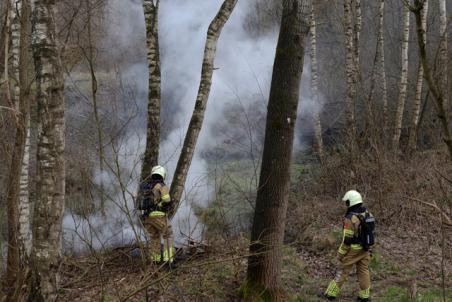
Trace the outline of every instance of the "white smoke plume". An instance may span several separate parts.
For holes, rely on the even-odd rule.
[[[219,143],[217,138],[211,129],[224,119],[223,110],[228,104],[240,102],[244,107],[254,103],[257,94],[266,106],[277,39],[278,28],[263,36],[252,37],[245,29],[244,22],[252,7],[249,1],[239,1],[230,19],[225,25],[217,47],[213,83],[204,123],[198,142],[196,152],[188,176],[183,202],[174,220],[173,230],[179,242],[183,242],[187,236],[199,240],[202,236],[202,226],[198,223],[193,211],[192,203],[205,207],[214,194],[214,188],[211,183],[208,163],[201,156],[203,150],[210,148]],[[223,0],[166,0],[160,2],[159,25],[159,34],[161,53],[162,83],[162,111],[162,123],[166,125],[167,120],[172,120],[170,129],[163,139],[160,151],[160,161],[168,170],[167,184],[170,184],[193,108],[198,89],[205,41],[208,26],[222,4]],[[137,190],[139,175],[141,168],[140,157],[144,150],[146,130],[145,126],[148,83],[144,20],[141,0],[109,0],[109,11],[106,17],[106,37],[102,42],[108,56],[118,60],[124,81],[133,83],[138,97],[138,106],[141,111],[137,120],[130,125],[124,135],[124,141],[119,150],[120,166],[127,176],[122,180],[128,193],[123,195],[116,175],[110,171],[96,175],[95,182],[109,184],[108,192],[114,195],[111,199],[122,207],[133,209],[132,197]],[[83,247],[85,238],[75,235],[75,230],[92,240],[96,249],[131,242],[136,239],[132,228],[120,207],[112,206],[106,216],[96,215],[86,220],[69,213],[64,217],[65,243],[66,248]],[[312,103],[307,93],[309,84],[308,66],[305,66],[300,113],[321,110],[321,105]],[[300,148],[302,144],[298,139],[295,148]],[[98,232],[93,235],[90,227]],[[143,239],[143,232],[138,235]]]

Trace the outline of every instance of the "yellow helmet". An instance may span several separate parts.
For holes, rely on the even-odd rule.
[[[163,179],[163,181],[166,177],[166,169],[163,167],[159,165],[155,166],[154,166],[151,171],[151,175],[160,175]]]
[[[347,192],[346,192],[343,198],[342,197],[342,201],[347,202],[348,207],[351,207],[355,205],[363,202],[361,194],[355,190],[351,190]]]

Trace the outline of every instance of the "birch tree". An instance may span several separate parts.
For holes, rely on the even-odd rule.
[[[447,47],[448,39],[447,25],[448,23],[447,19],[446,2],[445,0],[439,0],[439,16],[440,26],[439,28],[440,34],[439,57],[438,73],[439,85],[439,89],[443,95],[445,101],[448,102],[449,93],[448,92],[449,87],[448,84],[448,51]]]
[[[353,0],[355,3],[355,17],[356,15],[354,26],[354,52],[355,60],[356,72],[356,76],[359,76],[360,72],[360,38],[362,27],[362,17],[361,0]]]
[[[159,0],[144,0],[143,4],[146,27],[147,49],[147,56],[149,69],[148,96],[148,118],[146,146],[141,173],[141,182],[144,182],[150,175],[153,166],[158,165],[160,136],[160,113],[161,91],[161,75],[159,50],[158,27],[158,22]]]
[[[280,278],[283,240],[289,192],[291,159],[295,126],[300,88],[301,75],[303,70],[304,42],[307,29],[308,19],[303,23],[303,14],[306,2],[302,0],[284,0],[280,31],[274,63],[268,107],[263,156],[251,236],[250,251],[245,289],[245,299],[249,301],[277,301],[282,299],[280,293],[281,289]]]
[[[384,24],[385,0],[381,0],[380,4],[379,13],[379,28],[378,39],[380,59],[380,72],[379,72],[382,83],[382,88],[383,110],[383,133],[385,134],[388,128],[389,117],[388,110],[388,102],[387,83],[386,70],[385,57],[385,53]]]
[[[31,255],[31,277],[29,291],[29,301],[54,301],[58,298],[59,270],[61,259],[62,220],[64,208],[65,184],[65,167],[63,154],[65,145],[64,102],[63,88],[64,89],[63,73],[56,40],[55,21],[55,0],[33,0],[33,22],[32,45],[35,64],[38,114],[37,171],[36,200],[34,210],[33,233],[33,243]]]
[[[415,95],[412,112],[410,129],[409,136],[408,146],[409,150],[414,151],[416,147],[417,131],[419,119],[420,110],[422,94],[423,82],[424,70],[419,56],[419,62],[417,75]],[[427,17],[428,11],[428,1],[425,1],[422,11],[422,26],[423,36],[422,34],[423,43],[426,44]]]
[[[311,83],[312,95],[314,103],[319,104],[318,83],[318,72],[317,49],[317,32],[315,9],[314,5],[315,1],[314,0],[311,6],[310,27],[310,43],[311,77]],[[320,118],[320,112],[315,109],[313,113],[314,119],[315,145],[315,149],[320,160],[322,160],[323,156],[323,151],[322,128]]]
[[[419,54],[424,71],[424,77],[434,98],[438,115],[443,131],[443,139],[448,149],[449,156],[452,162],[452,133],[450,127],[450,122],[448,118],[446,106],[446,100],[444,95],[436,81],[434,80],[428,60],[427,55],[426,45],[423,39],[422,16],[422,12],[424,1],[420,0],[414,0],[414,5],[409,9],[415,14],[417,33],[417,39],[419,50]]]
[[[356,131],[355,126],[355,101],[357,90],[356,64],[357,62],[355,58],[356,53],[356,49],[354,46],[355,35],[354,35],[352,7],[352,0],[344,0],[344,15],[345,37],[346,60],[345,65],[347,82],[346,103],[346,127],[347,143],[349,146],[353,146],[355,142],[355,135]]]
[[[409,9],[407,5],[403,5],[403,33],[402,40],[401,61],[402,65],[399,86],[399,93],[397,105],[392,143],[392,149],[397,150],[399,146],[399,143],[402,127],[403,116],[406,98],[407,93],[408,75],[408,57],[409,43],[410,21],[410,13]]]
[[[381,0],[379,7],[379,19],[377,39],[376,49],[372,71],[372,75],[368,99],[367,102],[367,124],[371,131],[372,138],[374,139],[376,134],[374,108],[374,101],[373,97],[374,95],[378,77],[380,77],[382,82],[383,115],[383,121],[384,119],[383,127],[384,133],[387,126],[387,87],[385,69],[384,46],[384,16],[385,0]]]
[[[28,169],[26,170],[27,175],[24,175],[24,166],[28,166],[27,134],[29,131],[29,99],[28,67],[29,11],[29,2],[26,0],[15,0],[11,2],[12,12],[12,51],[11,70],[15,77],[13,98],[16,109],[20,111],[16,114],[16,130],[10,168],[7,202],[8,206],[8,236],[9,240],[8,245],[8,262],[7,277],[9,290],[8,295],[8,300],[17,300],[17,295],[26,274],[26,268],[30,244],[30,234],[29,227],[30,215],[24,210],[28,205],[28,198],[24,198],[23,194],[28,191],[28,182],[23,189],[23,184],[25,177],[28,177]]]
[[[187,131],[179,159],[176,168],[171,186],[170,193],[174,203],[170,216],[173,216],[180,202],[182,195],[188,171],[193,157],[196,144],[202,125],[212,82],[216,49],[218,39],[225,24],[229,18],[238,0],[225,0],[216,16],[210,24],[208,29],[201,74],[201,79],[197,97],[194,109]]]

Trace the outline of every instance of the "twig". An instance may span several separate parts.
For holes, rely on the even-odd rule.
[[[435,201],[432,203],[426,202],[417,198],[406,196],[401,196],[404,198],[412,200],[434,208],[439,212],[441,213],[445,220],[444,219],[444,224],[449,225],[447,226],[452,226],[452,221],[450,217],[444,213],[436,203]]]

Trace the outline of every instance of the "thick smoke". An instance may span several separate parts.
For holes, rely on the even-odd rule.
[[[96,248],[133,242],[136,237],[122,208],[133,209],[133,196],[136,192],[141,165],[140,157],[144,150],[146,130],[146,112],[148,81],[142,1],[128,0],[110,0],[110,9],[106,17],[106,37],[102,42],[107,56],[116,61],[115,66],[119,66],[124,81],[133,84],[137,96],[140,113],[135,121],[129,125],[123,139],[123,143],[117,153],[124,176],[121,181],[125,186],[121,191],[117,175],[111,171],[96,174],[95,183],[109,184],[107,189],[113,202],[120,206],[110,207],[106,216],[98,215],[84,219],[68,213],[64,220],[66,248],[84,246],[83,242],[88,237]],[[246,16],[251,13],[251,2],[240,1],[223,31],[218,44],[212,88],[204,122],[188,177],[183,202],[174,220],[173,230],[180,244],[189,237],[199,241],[202,236],[202,227],[195,217],[192,204],[205,207],[214,194],[209,165],[201,153],[221,143],[211,129],[224,119],[223,114],[227,106],[239,103],[245,108],[255,104],[256,96],[262,101],[260,105],[266,107],[277,38],[277,28],[263,36],[252,36],[245,29]],[[199,82],[207,28],[221,5],[222,0],[166,0],[160,2],[159,27],[162,75],[162,115],[163,139],[160,151],[160,161],[169,171],[167,182],[171,181],[196,98]],[[304,114],[321,109],[320,105],[311,103],[309,95],[304,94],[299,111]],[[305,66],[303,93],[308,91],[309,77]],[[75,235],[76,228],[79,233],[85,234],[85,238]],[[295,148],[300,148],[302,144],[298,139]],[[94,236],[90,228],[96,230]],[[144,238],[141,231],[139,237]]]

